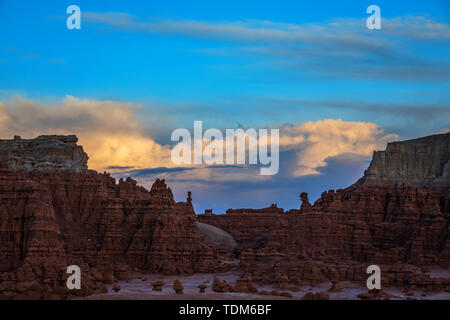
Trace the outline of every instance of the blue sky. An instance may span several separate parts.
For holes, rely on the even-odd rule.
[[[191,128],[194,120],[203,120],[206,126],[224,128],[301,126],[306,122],[333,119],[351,123],[368,122],[378,125],[377,141],[389,135],[404,139],[437,133],[450,128],[450,54],[449,2],[445,0],[415,1],[209,1],[18,1],[0,0],[0,100],[10,112],[20,114],[25,100],[39,111],[51,106],[67,106],[66,96],[76,97],[77,119],[55,118],[58,123],[36,118],[3,125],[2,135],[23,130],[23,135],[65,130],[61,123],[67,123],[65,131],[89,130],[80,125],[73,125],[79,118],[94,116],[93,112],[85,114],[85,106],[112,100],[115,107],[132,108],[134,125],[131,129],[163,146],[169,144],[170,132],[177,127]],[[199,209],[213,207],[220,211],[236,204],[262,206],[278,200],[286,207],[298,206],[297,193],[308,190],[315,198],[324,190],[333,186],[344,187],[361,175],[370,156],[353,146],[339,155],[334,153],[322,161],[321,175],[292,177],[290,161],[270,183],[273,187],[267,191],[267,182],[249,181],[247,176],[251,170],[242,173],[245,179],[220,184],[206,179],[192,182],[167,174],[179,187],[179,201],[188,188],[196,189]],[[80,6],[82,13],[82,30],[66,29],[66,7],[72,3]],[[381,7],[382,30],[366,30],[366,9],[372,3]],[[286,152],[284,159],[300,159],[307,146],[296,147],[294,156]],[[235,203],[221,199],[220,192],[233,192]],[[155,177],[153,170],[142,183],[150,183]],[[160,163],[150,161],[148,168],[163,167]],[[354,158],[343,157],[344,153],[355,153]],[[302,134],[311,135],[302,127]],[[19,127],[27,122],[27,129]]]

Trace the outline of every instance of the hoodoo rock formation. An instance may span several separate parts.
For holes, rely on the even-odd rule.
[[[0,293],[7,298],[18,298],[18,288],[36,281],[42,288],[41,298],[69,298],[75,295],[86,295],[103,289],[103,284],[128,278],[133,270],[166,274],[185,274],[214,271],[221,266],[216,260],[213,248],[202,242],[196,226],[196,217],[191,203],[176,203],[170,189],[163,180],[157,180],[149,192],[130,178],[118,182],[108,174],[101,174],[86,168],[87,156],[74,136],[42,136],[31,140],[0,141],[2,163],[0,167]],[[83,290],[68,291],[66,287],[66,268],[71,265],[81,266]]]
[[[367,265],[375,264],[381,266],[383,286],[393,284],[426,288],[430,290],[450,290],[450,278],[431,277],[427,272],[421,272],[419,267],[432,266],[448,269],[450,265],[450,175],[450,134],[443,134],[409,141],[390,143],[385,151],[375,153],[369,168],[358,182],[344,190],[324,192],[314,205],[310,205],[307,194],[301,193],[302,206],[300,210],[291,210],[287,212],[270,211],[266,209],[241,211],[229,210],[223,215],[199,215],[199,221],[216,226],[231,234],[240,245],[240,266],[244,274],[251,275],[255,282],[278,284],[285,275],[292,284],[308,282],[313,285],[321,282],[349,280],[363,282],[367,279],[366,270]]]
[[[105,292],[105,284],[128,279],[133,271],[166,275],[200,273],[236,270],[242,275],[234,286],[215,280],[211,291],[255,291],[252,283],[269,284],[284,290],[302,284],[332,283],[334,290],[339,290],[339,281],[352,280],[365,285],[367,265],[378,264],[382,271],[382,285],[403,285],[409,292],[420,287],[433,291],[450,290],[450,278],[431,275],[428,270],[435,267],[450,269],[450,134],[442,134],[409,141],[390,143],[385,151],[376,152],[364,177],[346,189],[325,191],[313,205],[305,192],[299,195],[303,205],[298,209],[284,211],[275,204],[263,209],[231,209],[221,216],[210,211],[196,217],[192,203],[192,194],[188,193],[187,202],[176,202],[164,180],[157,180],[149,191],[130,178],[117,180],[107,174],[87,169],[87,157],[75,136],[41,136],[35,139],[0,140],[0,299],[63,299]],[[83,280],[81,290],[67,290],[67,268],[70,264],[80,266]],[[155,290],[161,289],[162,283],[153,283]]]

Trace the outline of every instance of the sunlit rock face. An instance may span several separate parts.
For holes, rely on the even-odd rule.
[[[66,136],[50,135],[45,136],[40,136],[34,139],[21,139],[20,136],[16,136],[11,140],[0,140],[0,162],[7,162],[9,168],[14,171],[24,171],[28,172],[33,171],[58,170],[67,170],[79,172],[87,169],[88,156],[83,150],[82,146],[77,145],[78,138],[73,135]]]

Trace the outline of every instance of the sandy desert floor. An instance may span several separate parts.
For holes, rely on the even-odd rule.
[[[131,281],[122,281],[117,283],[121,289],[117,293],[112,289],[113,285],[108,286],[109,294],[99,294],[90,296],[83,299],[96,300],[195,300],[293,300],[298,300],[308,292],[316,293],[326,291],[329,295],[331,300],[350,300],[355,299],[359,301],[358,294],[368,292],[367,288],[355,283],[344,281],[339,283],[341,292],[327,292],[331,288],[331,283],[326,283],[313,287],[308,285],[298,286],[298,292],[277,289],[271,286],[261,286],[254,284],[259,290],[264,290],[269,292],[273,290],[290,292],[292,298],[268,295],[241,293],[216,293],[211,290],[214,277],[217,276],[221,281],[225,280],[229,283],[233,283],[239,278],[239,274],[231,272],[219,274],[197,274],[183,277],[179,276],[164,276],[153,274],[134,274]],[[406,296],[404,288],[387,287],[382,290],[390,295],[391,300],[450,300],[450,293],[446,292],[436,293],[430,293],[423,290],[416,290],[413,296]],[[184,295],[176,295],[172,287],[173,281],[179,279],[184,287]],[[161,292],[153,291],[151,283],[157,280],[163,280],[165,283]],[[438,276],[450,276],[450,270],[434,270],[429,273]],[[206,293],[200,294],[198,287],[201,283],[207,285]]]

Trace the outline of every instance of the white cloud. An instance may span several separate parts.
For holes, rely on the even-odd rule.
[[[170,168],[178,167],[171,161],[171,145],[161,145],[145,133],[145,128],[137,120],[139,107],[131,103],[80,99],[68,96],[59,103],[50,105],[45,105],[29,100],[18,98],[0,103],[0,137],[11,138],[15,135],[31,138],[44,134],[76,134],[90,158],[88,167],[101,171],[111,166],[124,167],[132,167],[136,169],[165,167]],[[280,130],[280,151],[296,150],[298,160],[292,174],[296,176],[314,175],[319,174],[318,168],[325,166],[327,158],[349,153],[370,157],[373,150],[384,148],[387,141],[397,139],[398,135],[384,135],[382,129],[377,124],[366,122],[350,122],[337,119],[327,119],[316,121],[311,121],[300,124],[283,126]],[[186,170],[163,173],[167,178],[182,180],[196,180],[235,181],[251,179],[267,179],[267,177],[260,177],[256,168],[228,168],[224,167],[210,168],[200,166],[192,170]],[[186,167],[185,163],[179,167]]]
[[[113,12],[99,13],[88,12],[84,14],[87,21],[134,32],[191,37],[224,42],[228,41],[239,44],[219,49],[206,48],[198,51],[205,54],[243,56],[250,56],[264,59],[272,67],[292,72],[310,72],[314,75],[323,74],[333,77],[386,79],[404,81],[414,81],[418,80],[437,81],[447,81],[450,67],[445,55],[434,49],[438,40],[443,42],[446,47],[450,38],[450,25],[422,16],[404,16],[392,18],[382,18],[382,29],[375,32],[366,28],[366,18],[339,18],[329,21],[313,23],[298,24],[256,20],[232,21],[216,21],[141,19],[130,14]],[[430,50],[415,51],[419,42]]]
[[[282,150],[296,150],[298,157],[297,167],[293,173],[295,176],[316,175],[320,173],[317,169],[326,165],[325,160],[330,157],[334,157],[343,154],[350,153],[367,156],[369,157],[375,149],[384,149],[387,142],[398,138],[396,134],[384,135],[382,130],[377,124],[366,122],[350,122],[339,119],[326,119],[324,120],[306,122],[300,125],[293,126],[284,126],[281,130],[280,146]]]
[[[90,22],[112,25],[117,27],[152,33],[173,34],[204,38],[241,40],[246,41],[317,41],[320,35],[322,42],[333,39],[345,41],[356,40],[361,42],[374,43],[374,39],[370,35],[366,27],[366,18],[340,18],[326,22],[302,24],[282,23],[265,20],[254,20],[210,22],[193,20],[163,20],[143,21],[132,15],[120,12],[107,12],[103,13],[87,12],[83,15]],[[437,22],[430,18],[419,16],[403,16],[392,18],[383,18],[383,34],[420,39],[450,39],[450,25]]]

